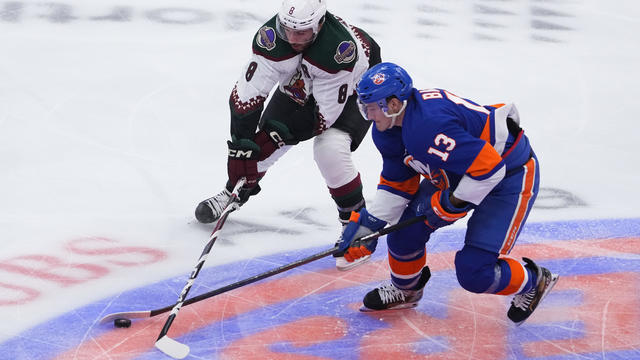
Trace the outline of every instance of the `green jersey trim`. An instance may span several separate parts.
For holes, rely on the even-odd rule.
[[[305,50],[303,56],[304,60],[326,72],[334,74],[340,71],[352,71],[358,60],[358,50],[356,42],[351,33],[347,29],[348,25],[340,18],[328,12],[327,11],[325,21],[314,43],[309,48]]]
[[[294,57],[299,54],[289,45],[290,44],[277,36],[276,30],[276,16],[274,16],[261,27],[256,33],[253,39],[253,46],[252,44],[253,53],[257,55],[262,56],[272,61],[283,61]]]

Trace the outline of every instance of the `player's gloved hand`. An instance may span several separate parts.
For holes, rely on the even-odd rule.
[[[352,212],[349,222],[343,231],[339,248],[339,253],[344,253],[344,257],[348,262],[352,262],[357,259],[371,254],[375,251],[377,244],[377,238],[364,241],[358,239],[370,234],[383,228],[388,223],[369,214],[364,207],[359,213]]]
[[[425,198],[418,206],[416,211],[417,215],[426,215],[425,223],[434,230],[451,224],[466,215],[470,209],[470,205],[466,205],[462,208],[454,206],[450,201],[450,190],[448,189],[436,191],[430,198]]]
[[[246,182],[240,192],[240,199],[242,203],[246,202],[250,194],[254,193],[257,186],[259,174],[257,168],[257,164],[261,151],[260,147],[253,140],[243,139],[235,139],[232,141],[228,141],[228,160],[227,165],[229,184],[232,188],[240,178],[245,177]]]

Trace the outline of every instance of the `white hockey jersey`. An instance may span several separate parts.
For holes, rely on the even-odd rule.
[[[304,105],[312,94],[317,106],[319,120],[323,122],[320,126],[320,131],[332,126],[343,110],[347,98],[355,92],[355,85],[369,66],[371,39],[364,31],[349,25],[338,17],[327,12],[325,21],[315,41],[301,53],[295,52],[288,43],[277,36],[275,28],[276,16],[272,18],[259,29],[253,40],[253,54],[250,60],[243,68],[242,73],[233,90],[230,98],[231,116],[231,135],[237,138],[253,138],[265,101],[273,87],[278,84],[280,90],[299,104]]]

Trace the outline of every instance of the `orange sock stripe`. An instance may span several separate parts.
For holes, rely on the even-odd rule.
[[[511,277],[509,283],[506,288],[496,294],[500,295],[509,295],[517,293],[522,287],[524,282],[526,281],[526,270],[523,265],[514,259],[506,257],[499,258],[504,261],[508,264],[511,271]]]
[[[396,275],[403,276],[413,275],[421,272],[422,268],[426,265],[426,251],[422,257],[415,260],[409,261],[400,261],[392,257],[390,253],[388,257],[390,268],[392,273]]]
[[[501,254],[508,254],[511,250],[522,225],[524,219],[529,206],[529,202],[533,194],[532,191],[534,186],[536,169],[535,164],[535,160],[533,157],[524,165],[526,170],[525,178],[517,209],[507,232],[507,236],[500,251]]]

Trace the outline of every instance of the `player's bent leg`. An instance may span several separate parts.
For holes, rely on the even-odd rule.
[[[458,251],[455,258],[456,274],[460,285],[468,291],[476,293],[487,293],[507,296],[515,294],[507,314],[508,318],[518,325],[522,324],[533,312],[542,300],[551,290],[558,279],[558,274],[553,274],[546,268],[537,266],[531,259],[523,258],[525,265],[514,259],[507,257],[499,257],[498,254],[469,245],[465,245],[462,250]]]
[[[502,257],[497,252],[493,252],[467,244],[461,250],[456,253],[455,259],[456,275],[459,283],[465,290],[476,293],[484,293],[502,295],[510,295],[529,290],[536,284],[537,276],[536,272],[528,269],[522,264],[513,258],[507,257]]]
[[[366,205],[362,192],[362,183],[351,157],[350,145],[352,140],[349,134],[341,130],[330,128],[314,139],[314,159],[328,187],[331,196],[336,204],[338,212],[338,218],[343,228],[348,223],[351,212],[360,210]],[[368,261],[371,256],[364,256],[350,263],[340,254],[334,254],[337,270],[349,270]]]
[[[492,294],[499,290],[503,289],[509,281],[510,274],[501,270],[499,265],[498,254],[466,244],[462,249],[457,252],[454,259],[457,279],[461,287],[468,291],[475,293],[488,293]]]
[[[351,138],[349,134],[341,130],[331,128],[314,138],[314,159],[328,187],[330,194],[337,206],[341,223],[345,224],[348,222],[351,212],[360,210],[364,205],[364,199],[362,193],[362,185],[359,174],[352,159],[350,150],[351,142]]]

